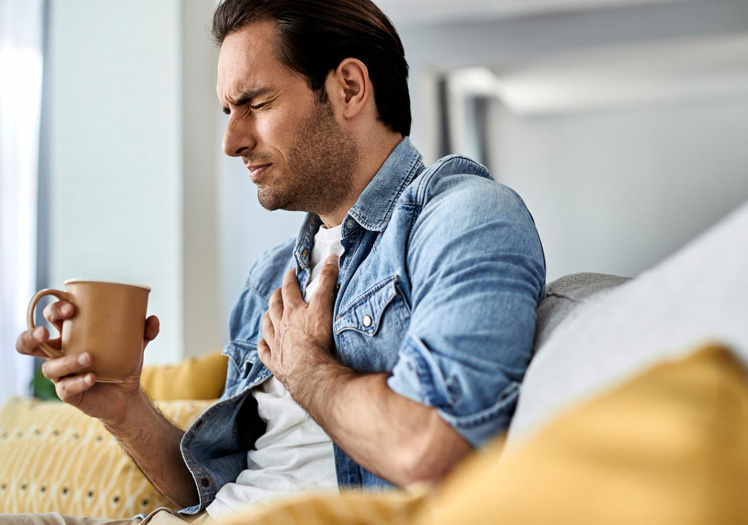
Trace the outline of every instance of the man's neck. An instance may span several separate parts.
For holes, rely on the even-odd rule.
[[[340,225],[348,212],[356,202],[361,194],[375,176],[391,153],[402,140],[403,136],[398,133],[387,132],[373,141],[367,141],[363,144],[359,143],[359,150],[360,154],[358,165],[353,174],[353,182],[349,196],[330,212],[318,214],[325,227],[332,228]]]

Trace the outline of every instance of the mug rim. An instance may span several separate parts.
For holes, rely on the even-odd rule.
[[[96,279],[78,278],[66,279],[63,284],[66,286],[73,283],[84,283],[88,282],[95,283],[114,284],[135,287],[145,289],[149,292],[151,291],[151,287],[145,285],[116,281]]]

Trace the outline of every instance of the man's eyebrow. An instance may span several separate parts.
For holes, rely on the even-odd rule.
[[[239,97],[235,102],[229,97],[227,97],[229,103],[230,103],[234,106],[239,107],[245,105],[249,103],[254,99],[261,96],[266,94],[272,90],[268,87],[258,87],[260,88],[252,89],[241,92]],[[225,106],[223,108],[223,112],[229,115],[230,109]]]

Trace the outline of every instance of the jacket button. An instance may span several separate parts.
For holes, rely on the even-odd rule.
[[[363,325],[368,328],[369,327],[372,325],[372,319],[369,315],[365,315],[363,318]]]
[[[206,488],[209,487],[210,483],[209,479],[207,477],[203,477],[202,479],[201,477],[201,485]]]

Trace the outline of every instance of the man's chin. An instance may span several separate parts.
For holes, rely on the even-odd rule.
[[[298,208],[295,208],[289,199],[285,199],[278,195],[274,195],[267,191],[260,188],[258,188],[258,201],[262,207],[269,211],[281,210],[292,211],[298,211]]]

